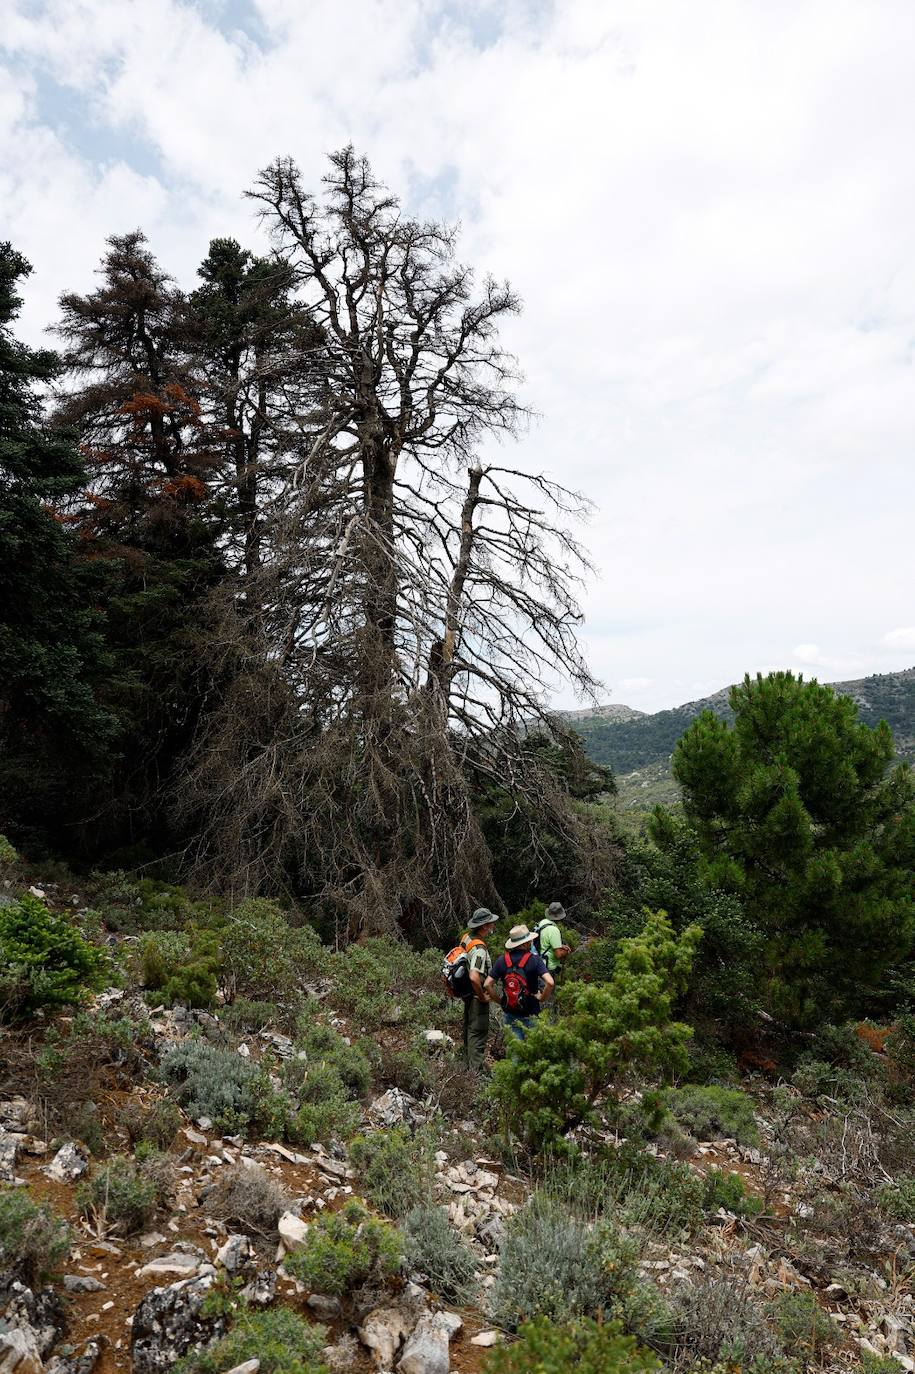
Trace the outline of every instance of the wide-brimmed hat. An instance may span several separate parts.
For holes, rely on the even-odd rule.
[[[481,907],[475,910],[468,922],[468,929],[473,930],[489,924],[497,924],[497,919],[489,909]]]
[[[522,924],[522,925],[513,926],[505,943],[505,950],[511,950],[532,942],[534,938],[534,934],[529,930],[527,926]]]
[[[566,913],[562,903],[555,901],[549,904],[545,914],[553,920],[558,920],[565,917]]]

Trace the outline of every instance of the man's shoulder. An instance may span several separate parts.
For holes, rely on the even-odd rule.
[[[494,962],[492,971],[495,976],[497,970],[501,973],[506,969],[506,961],[505,954],[501,952]]]

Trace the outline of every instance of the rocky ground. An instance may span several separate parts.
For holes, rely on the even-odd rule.
[[[361,1195],[362,1181],[343,1141],[297,1145],[218,1132],[209,1119],[184,1116],[167,1148],[171,1164],[170,1186],[152,1225],[128,1235],[78,1203],[78,1187],[93,1166],[92,1154],[78,1131],[49,1130],[35,1095],[9,1091],[0,1101],[0,1180],[53,1208],[73,1228],[70,1252],[51,1284],[30,1286],[8,1271],[0,1289],[0,1374],[165,1374],[187,1350],[204,1346],[226,1328],[226,1307],[210,1300],[215,1293],[255,1309],[283,1304],[326,1327],[325,1361],[331,1371],[396,1370],[400,1374],[477,1374],[491,1346],[509,1338],[487,1312],[487,1296],[496,1281],[506,1226],[531,1193],[532,1179],[493,1154],[478,1123],[451,1113],[435,1159],[434,1200],[473,1248],[479,1297],[470,1307],[442,1302],[426,1275],[407,1266],[387,1284],[352,1296],[312,1292],[285,1267],[320,1216]],[[848,1109],[844,1119],[793,1090],[775,1091],[770,1077],[751,1076],[758,1144],[742,1144],[732,1137],[647,1144],[649,1153],[688,1155],[687,1168],[699,1177],[714,1169],[739,1175],[748,1206],[720,1207],[689,1234],[640,1233],[639,1274],[662,1296],[690,1289],[714,1296],[717,1281],[774,1307],[785,1293],[811,1294],[836,1334],[803,1368],[861,1369],[862,1351],[915,1371],[915,1226],[877,1216],[860,1179],[875,1165],[860,1112]],[[145,1109],[168,1095],[154,1068],[171,1048],[200,1036],[217,1038],[240,1057],[272,1069],[298,1053],[293,1037],[274,1030],[243,1034],[226,1032],[220,1013],[152,1005],[127,987],[111,987],[93,999],[95,1012],[131,1016],[151,1072],[132,1081],[110,1080],[96,1106],[104,1129],[103,1154],[131,1152],[130,1136],[119,1124],[130,1101]],[[220,1177],[242,1171],[265,1177],[281,1187],[286,1203],[275,1224],[262,1231],[217,1217],[210,1207]],[[363,1133],[421,1126],[440,1105],[433,1094],[417,1095],[378,1083],[361,1101]],[[454,1043],[447,1031],[430,1025],[421,1036],[427,1056],[440,1061],[454,1057]],[[315,1019],[333,1025],[347,1042],[363,1029],[334,1014],[318,995],[312,1002]],[[22,1060],[23,1034],[6,1034],[3,1082],[13,1083]],[[614,1149],[620,1137],[607,1129],[586,1141],[589,1148]],[[818,1158],[813,1144],[830,1121],[829,1148]],[[45,1032],[29,1030],[35,1054]]]

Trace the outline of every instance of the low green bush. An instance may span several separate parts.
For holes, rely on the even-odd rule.
[[[181,932],[166,930],[148,933],[142,937],[138,949],[138,959],[143,986],[155,994],[156,998],[168,1005],[179,1003],[191,1007],[211,1007],[215,1000],[220,963],[218,936],[214,932],[191,927]]]
[[[606,1094],[605,1105],[612,1106],[612,1089],[637,1072],[656,1080],[686,1067],[686,1047],[692,1035],[691,1027],[674,1020],[674,1003],[684,990],[701,932],[692,926],[677,937],[663,912],[646,913],[642,934],[619,944],[611,980],[606,983],[570,982],[559,991],[560,1017],[539,1017],[527,1034],[493,1069],[491,1092],[508,1131],[520,1136],[531,1151],[563,1148],[564,1137],[571,1128],[594,1120],[597,1102]],[[647,1111],[652,1109],[651,1094],[642,1099]]]
[[[718,1085],[726,1087],[734,1087],[739,1084],[740,1073],[736,1058],[732,1052],[719,1045],[705,1041],[693,1041],[688,1048],[688,1065],[684,1077],[690,1083],[705,1085]]]
[[[337,1212],[321,1214],[309,1228],[303,1245],[284,1260],[285,1268],[312,1292],[341,1297],[371,1281],[382,1282],[399,1269],[400,1241],[398,1233],[390,1224],[372,1216],[365,1207],[353,1199]]]
[[[476,1258],[472,1246],[452,1225],[441,1207],[428,1205],[416,1207],[408,1212],[403,1222],[404,1253],[411,1268],[423,1274],[431,1290],[439,1296],[451,1302],[465,1303],[469,1301],[476,1286]]]
[[[413,1134],[405,1126],[396,1126],[389,1129],[358,1137],[351,1142],[349,1149],[350,1161],[359,1176],[361,1190],[367,1199],[388,1216],[398,1220],[411,1210],[431,1201],[434,1171],[434,1142],[429,1132],[420,1130]]]
[[[252,1000],[283,1003],[295,1000],[299,996],[303,979],[324,975],[327,955],[315,931],[308,925],[294,926],[275,902],[258,898],[243,903],[230,914],[222,931],[222,961],[229,999],[239,996]]]
[[[703,1202],[704,1209],[708,1212],[716,1212],[720,1207],[739,1216],[750,1216],[758,1214],[762,1209],[762,1200],[747,1192],[742,1176],[734,1171],[724,1172],[712,1167],[704,1177],[705,1191]]]
[[[61,917],[53,915],[41,900],[28,893],[0,908],[0,1018],[11,1020],[26,1018],[43,1008],[56,1008],[78,1002],[88,993],[103,986],[110,965],[103,951],[87,942],[76,927]]]
[[[138,878],[121,870],[113,870],[93,875],[90,882],[92,902],[108,929],[125,934],[138,934],[154,930],[183,930],[189,923],[212,928],[219,923],[219,904],[210,899],[205,901],[193,899],[184,888],[151,877]]]
[[[806,1098],[817,1103],[826,1098],[831,1103],[854,1106],[865,1102],[869,1092],[868,1082],[856,1071],[805,1054],[799,1061],[791,1077],[791,1084]]]
[[[298,1018],[295,1047],[306,1052],[305,1069],[307,1073],[316,1065],[328,1066],[333,1069],[349,1092],[356,1097],[364,1096],[372,1082],[372,1069],[369,1043],[360,1041],[349,1044],[335,1027],[313,1020],[310,1013],[304,1011]],[[303,1061],[294,1059],[286,1062],[283,1072],[291,1087]]]
[[[269,1088],[260,1069],[234,1052],[197,1040],[189,1039],[178,1044],[166,1054],[161,1063],[161,1072],[179,1105],[193,1118],[204,1116],[211,1118],[218,1129],[227,1133],[246,1132],[259,1115]]]
[[[441,976],[441,953],[433,948],[419,953],[404,942],[388,937],[374,937],[326,956],[323,972],[334,981],[329,1001],[367,1031],[389,1024],[418,1027],[427,1027],[446,1013],[456,1017],[461,1008],[443,1003]]]
[[[360,1106],[351,1098],[337,1070],[329,1064],[318,1063],[307,1067],[304,1077],[298,1086],[284,1075],[284,1082],[289,1088],[290,1096],[282,1094],[272,1099],[277,1111],[273,1118],[277,1131],[281,1131],[293,1143],[308,1144],[313,1141],[327,1141],[335,1138],[346,1139],[359,1125],[361,1118]]]
[[[64,1220],[56,1215],[46,1203],[35,1203],[24,1188],[1,1188],[0,1193],[0,1273],[11,1273],[28,1285],[40,1283],[50,1276],[69,1253],[71,1240],[69,1228]]]
[[[186,1356],[174,1366],[174,1374],[220,1374],[252,1359],[259,1360],[260,1374],[328,1374],[321,1354],[327,1338],[326,1328],[308,1323],[287,1307],[279,1306],[265,1311],[239,1310],[228,1334],[205,1349]]]
[[[733,1138],[740,1144],[752,1146],[759,1144],[759,1133],[754,1116],[752,1099],[740,1090],[713,1085],[687,1085],[680,1088],[668,1090],[664,1095],[664,1103],[677,1122],[699,1140],[706,1141],[721,1137]]]
[[[908,1224],[915,1222],[915,1178],[911,1175],[898,1175],[891,1184],[884,1185],[877,1190],[877,1202],[882,1214],[890,1220]]]
[[[776,1305],[776,1321],[779,1335],[787,1355],[799,1358],[807,1362],[820,1363],[828,1352],[842,1344],[841,1337],[835,1325],[810,1292],[788,1292],[781,1295]]]
[[[76,1202],[80,1213],[106,1229],[127,1236],[148,1225],[167,1195],[171,1179],[170,1157],[153,1152],[139,1163],[125,1156],[117,1155],[92,1170],[88,1178],[76,1186]]]
[[[509,1330],[516,1330],[522,1322],[541,1316],[559,1324],[577,1317],[622,1318],[628,1325],[636,1319],[635,1310],[648,1293],[638,1276],[638,1249],[634,1240],[624,1236],[605,1219],[591,1225],[545,1195],[535,1195],[528,1204],[510,1218],[502,1245],[500,1267],[491,1298],[492,1314],[498,1324]]]
[[[785,1357],[780,1341],[770,1326],[765,1312],[746,1283],[736,1283],[709,1273],[694,1284],[682,1285],[670,1294],[670,1334],[668,1338],[674,1368],[697,1370],[724,1368],[750,1374],[799,1374],[797,1365]]]
[[[0,834],[0,865],[11,865],[19,862],[19,856],[13,845],[9,841],[5,835]]]
[[[616,1324],[600,1324],[586,1318],[564,1325],[557,1325],[545,1318],[535,1318],[520,1327],[517,1340],[509,1345],[498,1346],[487,1355],[483,1368],[486,1374],[564,1374],[654,1374],[662,1368],[653,1352],[639,1346],[633,1338],[622,1334]]]
[[[244,997],[237,997],[234,1001],[221,1009],[219,1014],[222,1024],[230,1031],[238,1033],[253,1033],[283,1024],[285,1019],[283,1011],[276,1002],[252,1000]]]

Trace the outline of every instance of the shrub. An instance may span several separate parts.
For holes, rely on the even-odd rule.
[[[283,1023],[284,1015],[278,1004],[272,1001],[258,1001],[238,996],[232,1003],[225,1006],[220,1012],[220,1020],[227,1029],[234,1032],[257,1032]]]
[[[173,1102],[167,1099],[158,1101],[146,1108],[133,1101],[126,1105],[120,1116],[120,1124],[127,1133],[132,1145],[145,1144],[164,1150],[169,1147],[182,1123],[181,1113]]]
[[[14,847],[9,841],[5,835],[0,834],[0,865],[15,864],[19,861],[19,857]]]
[[[762,1200],[746,1192],[745,1185],[741,1175],[735,1172],[724,1172],[712,1167],[705,1176],[705,1194],[703,1202],[705,1211],[714,1212],[719,1208],[723,1208],[740,1216],[752,1216],[762,1210]]]
[[[349,1096],[345,1086],[336,1069],[329,1064],[318,1063],[312,1066],[302,1066],[302,1077],[300,1085],[296,1087],[296,1079],[284,1072],[284,1081],[294,1096],[290,1099],[283,1096],[273,1099],[278,1110],[275,1118],[277,1126],[292,1142],[308,1144],[312,1141],[327,1141],[335,1137],[346,1138],[357,1128],[361,1118],[360,1108]]]
[[[440,971],[442,955],[433,948],[419,953],[403,942],[387,937],[374,937],[327,956],[325,971],[334,982],[330,997],[331,1003],[366,1029],[377,1029],[383,1025],[428,1026],[433,1018],[441,1019],[443,1008]]]
[[[707,1182],[684,1165],[656,1157],[633,1143],[627,1142],[621,1147],[592,1157],[576,1156],[545,1159],[538,1176],[541,1190],[568,1208],[574,1214],[586,1222],[596,1215],[610,1214],[624,1225],[638,1225],[655,1234],[690,1233],[699,1228],[710,1205]]]
[[[915,1015],[908,1013],[898,1017],[892,1032],[887,1038],[885,1046],[887,1055],[896,1068],[909,1077],[915,1077]]]
[[[396,1126],[391,1129],[356,1138],[349,1146],[350,1161],[360,1176],[361,1192],[384,1213],[398,1220],[411,1210],[431,1200],[434,1170],[433,1143],[428,1133],[420,1131],[413,1135],[405,1126]]]
[[[781,1295],[776,1305],[776,1318],[779,1334],[787,1354],[818,1363],[829,1350],[841,1344],[841,1338],[832,1321],[821,1308],[812,1294],[804,1292],[788,1292]]]
[[[517,1340],[509,1345],[495,1348],[485,1359],[484,1374],[566,1374],[573,1370],[578,1374],[655,1374],[661,1366],[652,1352],[638,1346],[632,1337],[622,1335],[616,1324],[599,1324],[586,1318],[564,1325],[555,1325],[547,1318],[536,1318],[520,1326]]]
[[[3,1187],[0,1191],[0,1273],[13,1273],[28,1285],[40,1283],[54,1271],[70,1250],[70,1231],[65,1221],[56,1215],[46,1203],[35,1204],[24,1189]]]
[[[868,1095],[868,1083],[856,1073],[840,1066],[805,1055],[801,1057],[791,1079],[792,1084],[805,1097],[814,1101],[826,1098],[844,1105],[853,1106],[862,1103]]]
[[[377,1057],[378,1065],[377,1077],[383,1084],[399,1088],[415,1096],[425,1094],[436,1080],[437,1068],[426,1047],[412,1042],[405,1047],[383,1044],[378,1047]],[[474,1084],[478,1083],[478,1076],[474,1074]]]
[[[756,1145],[759,1141],[759,1134],[754,1117],[752,1099],[740,1090],[713,1085],[706,1086],[690,1085],[667,1091],[664,1096],[665,1104],[678,1123],[698,1139],[705,1141],[721,1137],[735,1138],[739,1144]]]
[[[301,1013],[297,1022],[296,1046],[306,1052],[307,1058],[305,1062],[309,1070],[317,1064],[331,1067],[347,1089],[355,1096],[362,1096],[372,1083],[372,1068],[367,1048],[362,1042],[348,1043],[334,1027],[311,1019],[308,1013]],[[302,1061],[291,1060],[284,1067],[284,1075],[294,1075]]]
[[[138,955],[143,985],[169,1006],[178,1002],[191,1007],[210,1007],[214,1003],[217,987],[217,977],[220,968],[218,938],[214,932],[190,927],[186,932],[164,931],[145,934],[140,942]]]
[[[245,902],[230,915],[222,932],[222,960],[228,992],[232,997],[239,995],[249,999],[282,1002],[293,1000],[298,994],[303,976],[323,974],[327,955],[317,935],[310,926],[292,926],[277,903],[258,898]]]
[[[700,931],[692,926],[677,938],[663,913],[649,913],[641,936],[621,942],[611,981],[605,984],[570,983],[560,991],[560,1018],[539,1017],[529,1032],[493,1070],[492,1094],[501,1107],[507,1126],[523,1136],[532,1150],[557,1145],[567,1130],[594,1117],[594,1104],[622,1075],[637,1069],[656,1075],[686,1066],[685,1049],[692,1029],[672,1019],[674,999],[683,992]]]
[[[109,1161],[93,1170],[89,1177],[77,1186],[76,1200],[80,1213],[100,1227],[127,1235],[139,1230],[151,1221],[159,1204],[164,1200],[170,1181],[170,1166],[167,1156],[153,1155],[139,1165],[126,1156],[115,1155]]]
[[[206,1195],[206,1212],[221,1221],[256,1235],[272,1235],[276,1230],[278,1219],[290,1204],[290,1198],[283,1186],[259,1166],[230,1166],[220,1170],[215,1183]]]
[[[231,1133],[246,1132],[258,1115],[266,1090],[261,1072],[255,1065],[233,1052],[196,1040],[189,1039],[177,1045],[166,1054],[161,1065],[162,1075],[171,1085],[176,1101],[194,1118],[204,1116],[211,1118],[218,1129]]]
[[[409,1266],[425,1275],[431,1290],[448,1301],[468,1302],[476,1286],[476,1261],[473,1249],[469,1243],[452,1225],[443,1209],[434,1205],[412,1208],[403,1221],[404,1249]]]
[[[716,1084],[727,1087],[735,1086],[739,1083],[740,1074],[736,1058],[730,1051],[721,1046],[705,1042],[693,1041],[689,1047],[688,1065],[685,1076],[688,1082],[705,1085]]]
[[[303,1245],[284,1261],[286,1269],[313,1292],[341,1296],[371,1281],[383,1281],[399,1269],[400,1243],[398,1233],[390,1224],[372,1216],[361,1204],[353,1199],[336,1213],[324,1213],[310,1226]]]
[[[908,1175],[898,1175],[893,1183],[882,1186],[877,1193],[877,1203],[883,1215],[894,1221],[910,1224],[915,1222],[915,1177]]]
[[[327,1374],[322,1354],[327,1334],[323,1327],[307,1323],[289,1308],[280,1306],[269,1310],[257,1311],[240,1309],[228,1334],[202,1351],[187,1355],[174,1366],[174,1374],[220,1374],[252,1359],[259,1360],[260,1374]]]
[[[28,1017],[40,1008],[55,1008],[79,1001],[86,993],[103,985],[108,962],[102,951],[88,943],[73,925],[50,913],[42,900],[25,893],[20,899],[0,908],[0,1014],[9,1019]]]
[[[636,1243],[623,1237],[604,1220],[589,1228],[587,1223],[545,1196],[535,1196],[523,1209],[513,1215],[507,1224],[497,1281],[492,1293],[492,1312],[497,1323],[513,1331],[523,1322],[539,1315],[557,1324],[581,1316],[605,1317],[620,1316],[638,1288]]]
[[[751,1374],[788,1374],[796,1368],[785,1360],[782,1349],[763,1312],[746,1284],[736,1284],[717,1276],[706,1276],[697,1283],[679,1288],[671,1295],[671,1315],[676,1368],[681,1368],[689,1361],[722,1361],[730,1367],[736,1366]]]

